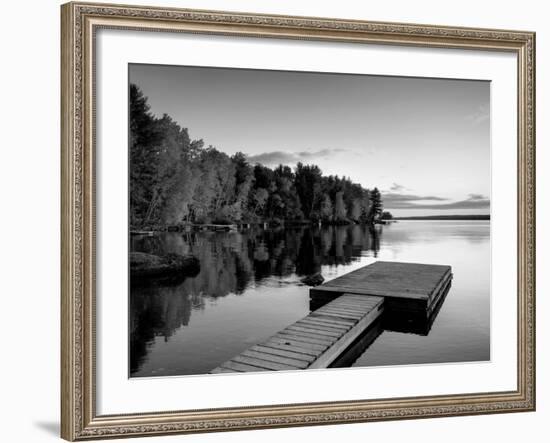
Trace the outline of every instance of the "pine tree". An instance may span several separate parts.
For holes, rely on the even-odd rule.
[[[147,99],[136,85],[130,84],[130,190],[130,222],[132,226],[139,226],[144,223],[150,210],[151,203],[154,198],[154,187],[157,182],[158,152],[162,138],[162,134],[157,125],[156,120],[150,112],[150,108],[147,103]]]
[[[369,221],[372,222],[377,219],[382,213],[383,207],[382,203],[381,194],[379,190],[375,187],[370,194],[370,202]]]

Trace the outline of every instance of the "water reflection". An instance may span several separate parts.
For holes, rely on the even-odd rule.
[[[165,233],[154,236],[132,237],[131,250],[156,254],[171,253],[192,254],[200,259],[201,270],[197,277],[149,284],[131,284],[130,311],[130,371],[133,376],[202,373],[225,361],[212,350],[203,349],[205,334],[217,346],[222,347],[224,329],[241,337],[239,346],[226,342],[224,352],[229,352],[228,348],[245,350],[252,331],[233,331],[234,323],[247,321],[256,303],[251,301],[237,312],[232,312],[233,301],[224,308],[218,307],[215,300],[230,296],[240,296],[247,292],[256,296],[265,295],[270,287],[288,286],[290,295],[301,299],[308,294],[307,287],[300,287],[299,277],[320,272],[324,267],[347,266],[365,257],[376,257],[379,251],[381,231],[358,225],[348,226],[313,228],[308,227],[266,230],[255,228],[239,232],[213,232]],[[307,304],[289,314],[288,309],[297,299],[287,302],[287,307],[271,305],[268,314],[275,328],[294,316],[307,314]],[[150,361],[151,350],[163,348],[162,342],[168,343],[176,332],[183,329],[192,337],[192,331],[201,331],[197,338],[178,337],[182,346],[174,346],[158,357],[158,362]],[[200,316],[207,306],[226,312],[215,324],[207,325],[208,320]],[[258,334],[271,335],[272,331],[262,325],[253,325]],[[194,328],[190,324],[195,316],[202,324]]]
[[[431,318],[414,321],[384,317],[336,366],[369,366],[447,362],[482,361],[490,359],[490,224],[486,221],[402,221],[373,230],[360,226],[282,229],[274,230],[252,229],[240,232],[210,232],[168,233],[151,237],[132,238],[132,250],[160,254],[171,252],[196,255],[201,263],[201,272],[193,278],[166,281],[162,284],[132,285],[130,300],[130,372],[133,377],[203,374],[304,317],[310,313],[309,288],[299,283],[302,276],[319,272],[328,280],[379,260],[442,264],[453,266],[452,287]]]

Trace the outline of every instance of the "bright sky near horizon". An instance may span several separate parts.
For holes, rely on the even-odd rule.
[[[298,162],[317,164],[325,174],[344,175],[368,188],[378,187],[383,193],[384,207],[397,216],[468,214],[488,214],[490,189],[490,83],[486,81],[458,80],[299,72],[147,65],[131,65],[129,70],[130,80],[143,90],[155,115],[168,114],[183,127],[188,128],[191,139],[203,139],[205,143],[229,154],[241,151],[249,156],[250,161],[272,166],[282,163],[293,166]]]

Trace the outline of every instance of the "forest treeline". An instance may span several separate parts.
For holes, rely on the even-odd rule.
[[[370,191],[346,177],[324,176],[318,166],[298,163],[294,169],[281,165],[273,169],[259,164],[251,165],[244,154],[239,152],[230,157],[212,146],[205,147],[203,140],[191,140],[187,129],[181,127],[166,113],[159,119],[151,113],[145,96],[138,86],[130,84],[130,222],[132,227],[177,225],[184,223],[203,223],[266,222],[277,224],[288,222],[319,222],[335,224],[358,223],[371,223],[382,215],[382,202],[379,190],[375,188]]]

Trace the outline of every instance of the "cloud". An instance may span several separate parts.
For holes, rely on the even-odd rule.
[[[292,164],[304,161],[312,161],[317,159],[329,157],[336,154],[348,151],[345,149],[337,148],[335,149],[323,149],[316,151],[302,151],[298,152],[276,151],[267,152],[255,155],[247,156],[250,163],[260,163],[264,165]]]
[[[407,194],[391,193],[384,193],[382,196],[385,209],[434,209],[489,209],[490,201],[488,197],[481,194],[469,194],[467,199],[448,203],[448,199],[435,196],[423,196]],[[431,203],[433,202],[446,202],[444,203]]]
[[[449,199],[436,196],[422,196],[411,194],[407,194],[388,192],[390,193],[383,193],[384,206],[388,206],[388,204],[415,204],[412,202],[423,201],[445,201]]]
[[[407,188],[402,185],[399,184],[394,182],[391,186],[390,189],[391,192],[401,192],[405,190],[407,190]]]
[[[485,200],[489,198],[481,194],[469,194],[469,196],[468,200],[474,201],[481,200]]]

